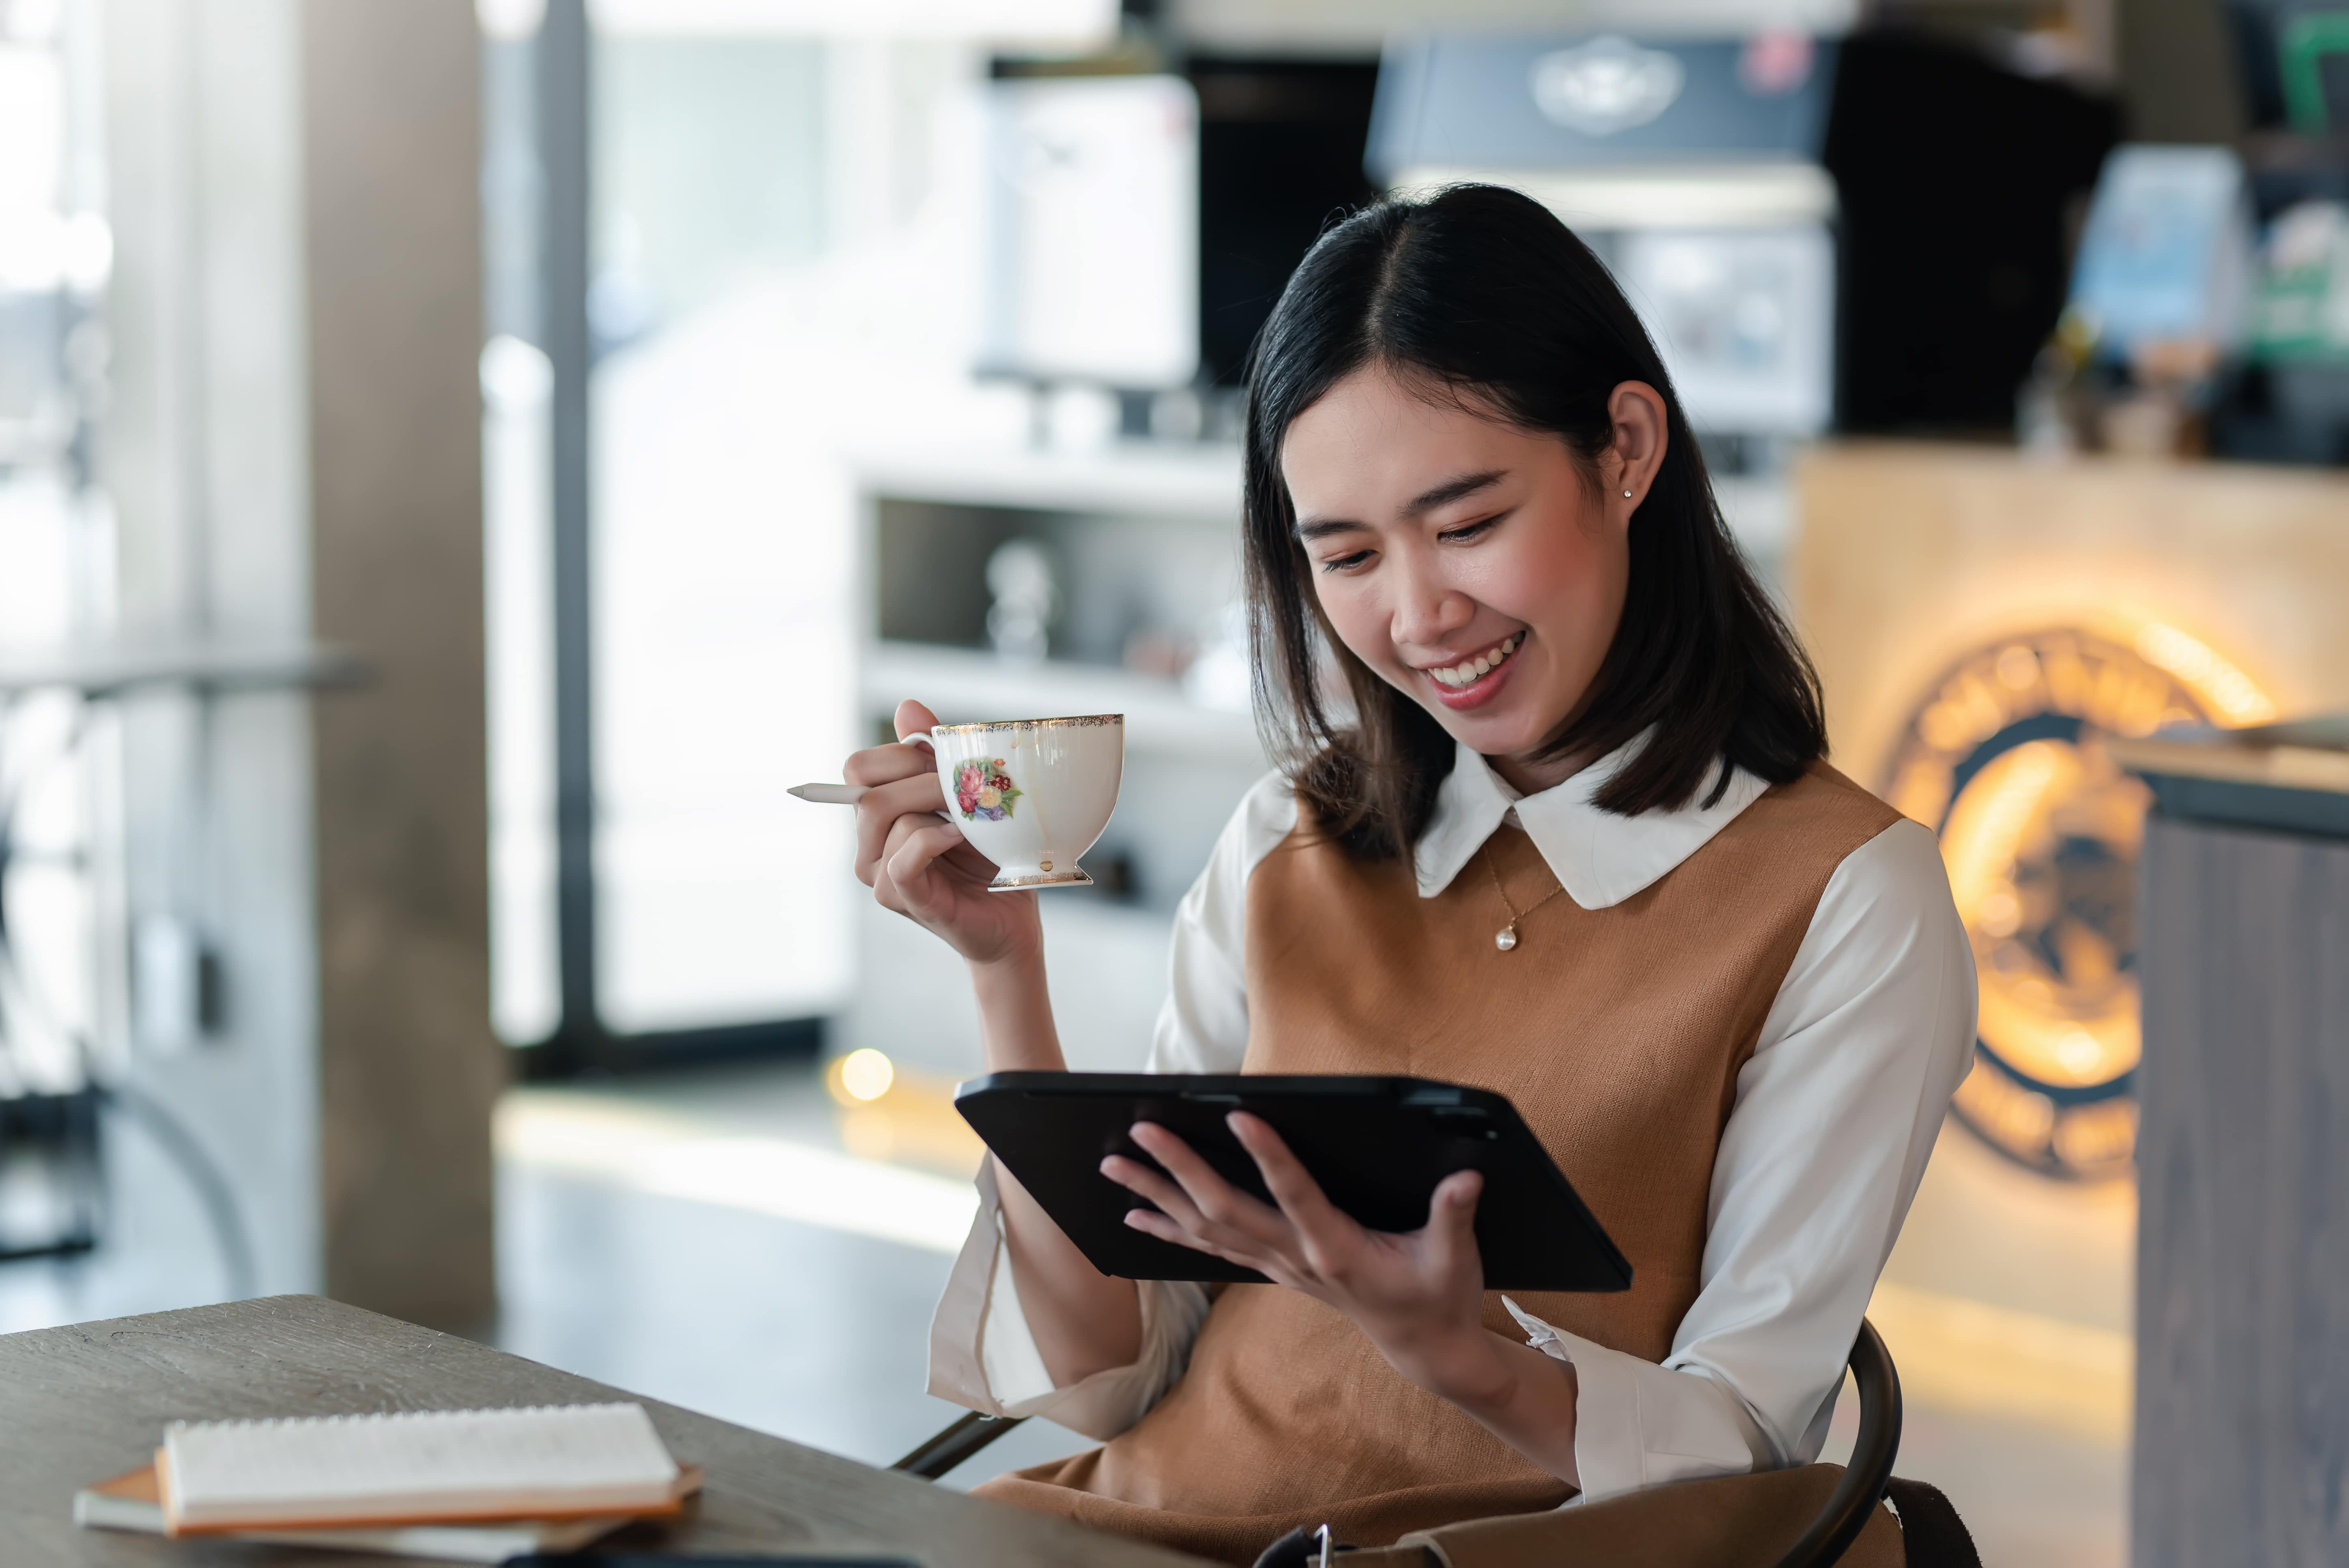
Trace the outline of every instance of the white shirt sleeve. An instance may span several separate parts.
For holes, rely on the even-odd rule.
[[[1139,1282],[1143,1344],[1135,1363],[1098,1372],[1066,1388],[1054,1386],[1024,1318],[1000,1232],[999,1196],[991,1161],[982,1165],[978,1182],[981,1204],[933,1319],[929,1392],[939,1398],[994,1415],[1048,1417],[1057,1424],[1104,1440],[1133,1425],[1182,1374],[1209,1302],[1204,1285],[1187,1282]],[[1254,785],[1219,837],[1206,867],[1177,909],[1170,947],[1170,986],[1154,1032],[1147,1071],[1202,1073],[1240,1071],[1249,1037],[1245,974],[1246,885],[1257,864],[1294,830],[1298,812],[1292,788],[1276,772]]]
[[[1850,1346],[1927,1163],[1951,1094],[1970,1063],[1975,1026],[1974,968],[1969,942],[1953,907],[1936,840],[1923,826],[1904,820],[1848,856],[1831,877],[1736,1088],[1735,1102],[1715,1156],[1700,1290],[1661,1365],[1600,1346],[1510,1307],[1534,1345],[1576,1367],[1578,1387],[1576,1459],[1585,1501],[1669,1481],[1807,1463],[1821,1450]]]

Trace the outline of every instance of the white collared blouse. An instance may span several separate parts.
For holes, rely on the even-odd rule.
[[[1585,1501],[1668,1481],[1810,1462],[1821,1450],[1848,1349],[1916,1190],[1952,1092],[1969,1065],[1976,1021],[1973,961],[1931,832],[1903,819],[1850,854],[1831,875],[1737,1086],[1713,1167],[1699,1291],[1661,1365],[1593,1344],[1509,1306],[1532,1344],[1576,1367],[1578,1390],[1575,1454]],[[992,1414],[1037,1415],[1103,1440],[1132,1426],[1181,1375],[1209,1301],[1199,1284],[1150,1281],[1140,1285],[1143,1345],[1135,1363],[1056,1387],[1028,1331],[1001,1241],[991,1165],[979,1177],[982,1205],[933,1323],[931,1393]],[[1413,858],[1420,894],[1440,893],[1493,833],[1511,824],[1526,830],[1568,896],[1587,910],[1609,907],[1639,893],[1697,851],[1769,787],[1739,769],[1718,801],[1626,818],[1599,810],[1591,798],[1630,752],[1629,746],[1549,790],[1518,799],[1480,755],[1463,746]],[[1178,911],[1170,955],[1170,988],[1149,1052],[1150,1071],[1221,1073],[1239,1071],[1249,1037],[1244,967],[1247,882],[1257,864],[1296,828],[1293,788],[1276,773],[1247,794]]]

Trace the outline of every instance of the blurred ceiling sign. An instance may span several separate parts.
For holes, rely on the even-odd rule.
[[[1118,0],[860,0],[850,5],[837,0],[589,0],[594,26],[607,34],[698,36],[785,35],[878,36],[980,41],[1008,46],[1092,47],[1114,37],[1119,21]]]
[[[1799,439],[1826,428],[1833,407],[1836,186],[1817,160],[1834,80],[1837,42],[1775,28],[1718,36],[1462,32],[1397,36],[1382,54],[1366,162],[1375,176],[1403,189],[1478,179],[1514,187],[1547,205],[1591,243],[1617,276],[1657,341],[1692,421],[1706,434]]]
[[[1398,35],[1382,52],[1379,96],[1367,159],[1373,174],[1391,183],[1418,183],[1433,171],[1475,170],[1487,176],[1545,176],[1573,170],[1750,170],[1777,164],[1816,170],[1834,83],[1835,42],[1775,31],[1715,36],[1462,33]]]
[[[1592,137],[1606,137],[1655,120],[1680,96],[1686,76],[1679,60],[1670,53],[1645,48],[1619,36],[1609,35],[1541,55],[1534,62],[1529,74],[1533,98],[1543,115],[1555,123]]]
[[[1325,51],[1335,54],[1376,52],[1394,35],[1433,26],[1464,32],[1559,28],[1644,35],[1733,36],[1775,30],[1830,36],[1847,33],[1862,19],[1859,0],[1161,0],[1164,14],[1176,34],[1195,46],[1223,51]]]

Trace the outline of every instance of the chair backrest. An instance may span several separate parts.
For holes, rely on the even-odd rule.
[[[1859,1425],[1851,1458],[1841,1479],[1820,1514],[1779,1560],[1775,1568],[1826,1568],[1839,1560],[1860,1533],[1889,1487],[1901,1437],[1902,1404],[1898,1371],[1878,1331],[1864,1319],[1847,1360],[1860,1404]]]

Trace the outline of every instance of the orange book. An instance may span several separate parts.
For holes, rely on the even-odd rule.
[[[523,1554],[575,1553],[641,1517],[633,1513],[564,1520],[530,1520],[469,1523],[236,1532],[233,1538],[270,1543],[374,1553],[457,1563],[495,1564]],[[84,1527],[160,1535],[167,1532],[158,1473],[151,1464],[81,1490],[74,1497],[74,1522]],[[699,1491],[703,1475],[698,1466],[680,1466],[679,1501]]]

